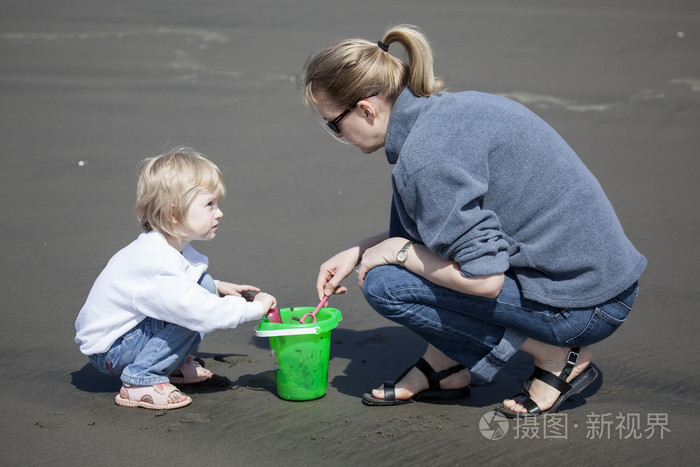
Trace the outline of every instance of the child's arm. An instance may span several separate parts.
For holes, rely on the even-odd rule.
[[[277,307],[276,298],[264,292],[254,293],[250,291],[244,291],[241,295],[245,300],[249,302],[256,301],[260,302],[263,307],[263,310],[268,310],[264,313],[267,314],[273,309]]]
[[[276,297],[264,292],[259,292],[252,301],[255,301],[261,303],[265,314],[268,314],[272,309],[277,307]]]
[[[242,285],[218,281],[216,283],[218,292],[220,296],[232,295],[233,296],[242,296],[248,301],[259,301],[263,307],[264,313],[267,314],[271,308],[275,308],[277,304],[274,296],[260,291],[260,289],[256,287],[248,285]]]
[[[220,296],[232,295],[233,296],[243,296],[244,292],[260,292],[259,288],[249,285],[242,285],[236,284],[220,281],[216,281],[216,285],[217,291]]]
[[[248,301],[259,301],[262,305],[266,315],[270,309],[276,307],[276,301],[275,297],[260,291],[260,289],[256,287],[248,285],[241,285],[225,282],[217,281],[216,283],[218,292],[220,296],[232,295],[233,296],[242,296]]]
[[[259,292],[251,303],[241,296],[231,295],[220,296],[211,293],[186,276],[174,278],[163,277],[134,292],[133,301],[136,311],[146,316],[176,324],[191,330],[208,333],[216,329],[233,328],[244,322],[257,320],[269,312],[270,308],[276,306],[276,299],[267,293]]]

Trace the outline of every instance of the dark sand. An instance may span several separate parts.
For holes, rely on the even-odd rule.
[[[700,4],[694,0],[650,0],[563,2],[551,0],[407,1],[321,0],[273,1],[4,1],[0,7],[0,34],[2,273],[0,465],[327,465],[522,464],[697,464],[699,424],[698,272],[700,133]],[[334,332],[327,396],[314,402],[292,403],[277,398],[268,340],[252,336],[254,323],[210,334],[200,348],[202,361],[216,373],[221,386],[183,387],[195,400],[188,408],[167,412],[119,408],[112,402],[120,383],[95,372],[73,342],[74,320],[95,278],[111,255],[140,233],[131,213],[137,161],[176,144],[192,145],[222,167],[229,188],[223,226],[215,242],[195,245],[209,255],[216,278],[258,285],[276,295],[283,306],[315,304],[314,277],[321,262],[347,244],[386,227],[391,174],[382,152],[366,156],[329,138],[302,106],[294,81],[308,55],[334,40],[354,36],[377,40],[388,25],[416,23],[428,33],[436,50],[436,72],[446,77],[450,90],[473,89],[507,95],[528,105],[559,130],[598,177],[612,201],[632,242],[650,259],[637,305],[619,333],[593,349],[602,378],[564,410],[566,432],[547,430],[543,420],[529,430],[511,423],[503,440],[488,440],[480,433],[479,422],[505,396],[513,394],[530,371],[530,359],[519,355],[493,384],[475,388],[471,399],[455,404],[414,404],[393,408],[367,408],[359,402],[364,391],[394,377],[423,352],[424,342],[373,313],[351,282],[349,295],[332,301],[346,318]]]

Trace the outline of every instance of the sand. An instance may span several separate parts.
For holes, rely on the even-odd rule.
[[[700,132],[700,4],[689,0],[555,2],[546,0],[460,1],[193,1],[103,2],[38,0],[30,2],[2,2],[0,18],[0,79],[2,259],[0,449],[3,465],[361,465],[545,464],[694,464],[698,449],[698,272]],[[386,228],[390,191],[390,169],[381,151],[370,156],[331,140],[303,107],[294,81],[308,55],[337,39],[355,36],[378,40],[387,26],[408,22],[423,27],[436,49],[436,71],[446,78],[450,91],[471,89],[506,95],[527,105],[553,125],[570,143],[604,186],[631,240],[649,259],[638,302],[626,323],[615,335],[592,349],[602,378],[563,409],[566,418],[527,426],[511,422],[498,433],[488,417],[496,403],[515,392],[531,370],[529,357],[518,355],[492,384],[473,388],[473,397],[455,404],[419,403],[390,408],[369,408],[359,403],[363,391],[395,377],[421,353],[426,345],[407,330],[384,320],[371,310],[350,280],[350,293],[331,302],[345,317],[333,334],[327,395],[320,400],[288,403],[277,396],[268,339],[253,336],[254,322],[208,335],[198,356],[217,376],[213,385],[182,387],[195,401],[187,408],[166,412],[119,408],[112,402],[120,383],[93,370],[74,342],[74,321],[97,274],[112,255],[140,233],[131,213],[137,161],[175,145],[190,145],[220,164],[230,191],[222,205],[225,215],[216,241],[194,245],[210,257],[214,277],[258,286],[276,295],[282,306],[316,305],[315,274],[321,262],[347,244]]]

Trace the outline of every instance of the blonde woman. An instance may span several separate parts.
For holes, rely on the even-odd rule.
[[[587,387],[597,376],[589,346],[611,335],[624,322],[635,301],[646,260],[630,243],[599,183],[564,140],[549,125],[521,105],[505,98],[477,92],[444,93],[442,80],[435,78],[430,43],[417,27],[407,25],[390,28],[379,42],[356,39],[343,40],[313,55],[305,65],[300,83],[304,101],[333,135],[369,154],[383,148],[389,163],[394,165],[392,174],[393,196],[389,229],[360,241],[332,257],[320,267],[317,283],[319,297],[347,290],[339,283],[357,269],[358,281],[369,304],[380,314],[415,331],[429,343],[426,353],[395,381],[362,396],[366,405],[395,405],[430,397],[450,399],[468,396],[472,374],[488,382],[519,349],[533,356],[536,369],[518,396],[504,401],[497,409],[510,417],[533,416],[558,410],[565,399]],[[402,47],[408,60],[402,61],[389,52]]]

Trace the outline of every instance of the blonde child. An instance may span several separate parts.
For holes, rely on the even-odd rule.
[[[114,399],[118,406],[157,409],[174,409],[191,404],[191,399],[171,383],[190,384],[211,379],[212,373],[196,363],[193,356],[203,334],[220,328],[234,328],[241,323],[259,319],[277,304],[275,298],[253,286],[214,281],[207,273],[208,259],[189,244],[194,240],[210,241],[215,237],[222,214],[217,204],[225,194],[223,176],[217,166],[190,148],[180,148],[140,162],[135,212],[144,231],[137,239],[113,256],[95,282],[76,321],[76,340],[82,352],[99,371],[121,377],[122,387]],[[250,303],[240,294],[247,291],[258,292]]]

